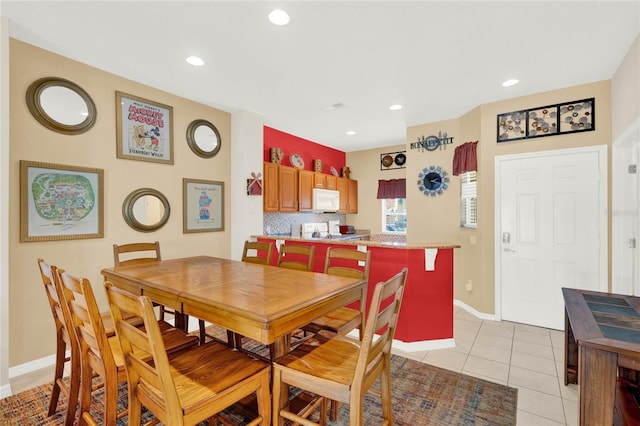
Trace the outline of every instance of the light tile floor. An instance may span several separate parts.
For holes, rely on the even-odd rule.
[[[563,382],[564,332],[509,322],[481,320],[461,308],[455,307],[454,336],[456,348],[417,352],[405,352],[394,350],[397,354],[436,366],[518,388],[518,402],[517,425],[524,426],[567,425],[566,426],[578,425],[578,389],[576,385],[565,387]]]
[[[409,352],[393,351],[400,355],[436,366],[518,388],[518,403],[517,426],[577,425],[578,402],[578,390],[576,385],[563,386],[563,332],[509,322],[481,320],[461,308],[455,307],[454,330],[456,348],[419,352]],[[53,367],[43,369],[11,379],[12,393],[16,393],[50,381],[53,376]]]

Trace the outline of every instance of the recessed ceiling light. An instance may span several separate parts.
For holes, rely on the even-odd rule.
[[[519,80],[517,79],[509,79],[505,81],[502,84],[503,87],[508,87],[513,86],[519,83]]]
[[[196,56],[190,56],[186,58],[186,62],[194,66],[202,66],[204,65],[204,61],[200,58]]]
[[[402,109],[402,105],[396,104],[389,106],[389,109],[394,111]]]
[[[284,11],[280,9],[276,9],[269,13],[268,17],[270,22],[276,25],[282,26],[288,24],[290,20],[289,15]]]
[[[353,135],[357,134],[356,133],[355,131],[351,130],[349,131],[347,131],[346,134],[350,136]]]

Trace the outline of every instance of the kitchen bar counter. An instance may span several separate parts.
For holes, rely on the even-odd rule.
[[[362,240],[318,239],[308,239],[286,236],[255,236],[258,240],[276,243],[276,250],[280,244],[311,245],[316,247],[312,271],[323,272],[326,252],[329,247],[343,247],[371,251],[371,261],[368,285],[367,303],[369,303],[376,283],[387,280],[403,268],[408,266],[408,272],[404,298],[396,330],[395,339],[408,344],[402,350],[424,350],[443,343],[434,341],[444,341],[444,346],[453,346],[453,271],[454,249],[459,248],[458,244],[440,243],[408,244],[404,243],[390,243]],[[277,253],[273,253],[273,266],[277,261]]]
[[[321,238],[307,238],[273,235],[255,235],[251,238],[262,239],[268,239],[282,241],[289,241],[313,243],[335,244],[338,243],[342,245],[361,245],[369,247],[379,247],[405,249],[451,249],[460,248],[461,246],[456,244],[435,242],[429,243],[418,243],[390,242],[372,241],[361,239],[370,237],[369,233],[363,234],[355,233],[353,234],[345,234],[339,237]]]

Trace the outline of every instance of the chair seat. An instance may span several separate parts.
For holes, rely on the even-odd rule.
[[[170,362],[170,371],[173,378],[183,412],[186,416],[219,399],[221,395],[231,390],[243,381],[259,373],[268,375],[270,371],[270,364],[247,356],[240,356],[239,352],[235,351],[224,345],[216,342],[210,342],[173,357]],[[152,388],[141,383],[139,390],[149,398],[160,401],[165,397]],[[247,387],[247,395],[255,390]]]
[[[107,312],[101,312],[101,315],[105,330],[108,337],[115,336],[115,330],[110,312],[106,311]],[[133,315],[128,314],[125,316],[125,320],[135,326],[142,326],[143,322],[142,318],[133,316]]]
[[[315,320],[311,323],[303,327],[303,330],[317,333],[322,330],[326,330],[334,332],[338,334],[346,334],[360,324],[360,311],[358,310],[346,307],[341,307]]]
[[[170,355],[192,347],[196,345],[199,339],[197,336],[187,335],[181,330],[174,327],[170,324],[164,321],[158,321],[167,353]],[[114,360],[119,372],[124,370],[124,357],[118,340],[116,336],[113,336],[108,339],[113,355]],[[130,323],[132,321],[126,321]]]
[[[323,379],[334,383],[344,384],[344,390],[348,391],[353,381],[356,366],[361,346],[360,341],[344,336],[336,336],[330,339],[320,335],[316,335],[289,353],[275,360],[274,366],[281,367],[283,377],[287,377],[286,382],[295,386],[295,381],[299,380],[305,384],[304,388],[313,392],[315,391],[309,386],[311,380]],[[295,370],[296,380],[292,380],[286,373],[286,369]],[[303,378],[300,374],[308,376]]]

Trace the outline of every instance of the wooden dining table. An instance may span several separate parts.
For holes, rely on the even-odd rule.
[[[174,309],[178,312],[199,318],[268,345],[272,345],[273,357],[281,356],[289,350],[287,337],[294,331],[331,311],[356,301],[365,304],[367,284],[364,280],[255,264],[227,259],[205,256],[197,256],[146,263],[139,265],[123,266],[103,269],[102,274],[106,280],[121,288],[136,294],[146,295],[153,301]]]

